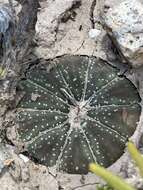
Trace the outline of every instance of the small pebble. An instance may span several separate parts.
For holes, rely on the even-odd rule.
[[[24,154],[19,154],[19,156],[25,163],[29,161],[29,158],[23,155]]]
[[[97,29],[90,29],[88,35],[89,33],[89,37],[92,39],[95,39],[96,38],[101,34],[101,30]]]

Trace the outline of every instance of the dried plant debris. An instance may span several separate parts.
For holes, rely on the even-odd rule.
[[[84,174],[88,173],[88,164],[91,162],[96,162],[106,167],[110,165],[118,159],[123,153],[126,141],[133,133],[136,127],[136,123],[139,119],[140,109],[139,103],[140,99],[136,89],[130,81],[123,77],[118,77],[116,70],[101,60],[94,58],[96,57],[76,56],[63,56],[49,62],[54,66],[48,71],[48,65],[38,65],[27,72],[26,79],[21,81],[19,85],[20,89],[26,93],[18,106],[17,111],[17,130],[20,140],[25,143],[28,152],[40,162],[50,167],[52,166],[56,166],[57,171],[64,171],[68,173]]]

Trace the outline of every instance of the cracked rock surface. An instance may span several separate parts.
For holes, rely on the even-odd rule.
[[[89,31],[91,30],[93,26],[91,22],[91,16],[94,9],[94,5],[92,10],[91,6],[93,2],[92,0],[70,0],[66,1],[58,0],[53,1],[41,1],[41,7],[40,11],[38,15],[38,21],[36,25],[37,41],[38,47],[36,48],[36,52],[39,57],[48,58],[53,58],[64,54],[96,55],[102,57],[106,56],[102,50],[100,43],[95,43],[96,39],[91,39],[89,35]],[[104,32],[102,29],[102,33],[98,39],[100,41]],[[102,27],[98,26],[99,29]]]
[[[109,10],[113,10],[119,8],[122,2],[124,5],[124,0],[100,0],[102,1],[88,0],[39,0],[41,8],[39,8],[38,16],[38,20],[36,24],[36,34],[34,42],[37,45],[34,52],[37,57],[45,59],[54,58],[63,54],[94,55],[101,58],[106,59],[106,50],[102,47],[101,43],[104,39],[106,33],[99,22],[98,14],[100,9],[104,9],[105,13]],[[4,158],[3,162],[6,160],[7,166],[3,168],[3,171],[0,176],[0,187],[4,190],[77,190],[95,190],[96,182],[101,181],[92,174],[86,175],[75,175],[56,173],[54,168],[50,169],[50,170],[44,166],[37,164],[33,161],[19,155],[19,152],[11,145],[5,147],[8,157]],[[143,183],[139,176],[132,172],[135,171],[129,157],[125,154],[119,161],[119,164],[113,165],[110,169],[128,179],[130,183],[137,185],[137,187],[143,188]],[[135,83],[139,90],[141,98],[143,97],[143,77],[142,75],[143,71],[141,67],[140,69],[134,69],[129,77],[131,81]],[[5,113],[8,107],[3,104],[0,113],[0,115],[5,116],[0,118],[1,127],[5,127],[8,122],[8,127],[13,127],[12,117],[14,113],[10,110],[6,117]],[[143,122],[143,113],[141,116],[136,133],[132,137],[133,141],[139,146],[138,138],[143,132],[141,127]],[[132,57],[129,50],[127,51],[128,58],[134,65],[141,65],[140,59],[134,62],[134,56]],[[26,60],[20,61],[24,63],[23,67],[28,67],[29,59],[27,59],[27,53],[26,56]],[[10,97],[5,99],[18,99],[15,96],[15,88],[13,94],[11,91]],[[15,131],[10,135],[7,130],[7,137],[11,135],[10,139],[15,139]],[[101,31],[100,36],[93,35],[94,31]],[[17,12],[20,10],[19,5],[16,1],[15,7]],[[9,1],[7,0],[0,0],[0,6]],[[121,168],[121,163],[127,163],[124,168]],[[20,150],[22,150],[22,144],[18,144]],[[124,28],[127,29],[127,23],[124,23]],[[8,101],[6,105],[12,105]],[[140,46],[142,42],[139,41],[138,45]],[[17,2],[26,2],[20,0]],[[132,52],[135,54],[139,51]],[[135,1],[141,3],[143,1]],[[139,6],[137,2],[135,6]],[[24,48],[28,45],[26,44],[23,48]],[[34,100],[36,97],[32,96]]]
[[[143,2],[139,0],[135,0],[129,1],[131,0],[126,0],[111,8],[110,8],[104,16],[104,21],[106,25],[110,30],[110,34],[114,39],[125,58],[131,64],[136,67],[142,65],[143,63],[142,58],[143,60],[143,47],[142,49],[143,43]]]

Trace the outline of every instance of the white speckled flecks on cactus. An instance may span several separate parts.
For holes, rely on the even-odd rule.
[[[123,77],[121,78],[116,75],[117,71],[103,61],[95,58],[96,57],[76,56],[63,56],[56,59],[57,64],[54,65],[48,73],[47,70],[47,66],[38,66],[27,72],[26,79],[22,80],[19,85],[20,89],[26,93],[17,107],[17,120],[18,126],[17,131],[19,135],[19,139],[27,144],[27,149],[30,154],[42,163],[48,166],[53,166],[55,165],[58,171],[64,171],[68,173],[74,173],[83,174],[88,173],[88,164],[91,162],[97,162],[104,166],[109,166],[119,158],[123,154],[125,145],[127,138],[133,134],[140,113],[139,98],[138,92],[130,81]],[[34,99],[30,97],[36,94],[36,98]]]

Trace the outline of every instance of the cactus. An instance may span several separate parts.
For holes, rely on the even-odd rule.
[[[119,158],[123,153],[127,139],[133,134],[140,112],[139,100],[140,99],[136,89],[130,81],[124,77],[118,77],[116,69],[111,67],[103,61],[94,57],[80,56],[70,56],[66,55],[55,59],[44,65],[38,65],[30,69],[26,74],[25,79],[21,80],[18,87],[19,90],[24,92],[24,96],[17,106],[17,115],[16,119],[17,123],[17,131],[19,138],[19,140],[25,143],[26,150],[41,163],[50,167],[54,166],[59,171],[75,174],[84,174],[88,173],[88,163],[95,162],[105,167],[109,166]]]
[[[95,188],[98,190],[115,190],[112,188],[108,185],[99,185]]]
[[[89,166],[89,170],[101,177],[111,186],[116,190],[135,190],[132,186],[127,183],[121,178],[120,177],[113,174],[109,171],[103,167],[101,167],[101,166],[97,164],[91,163]]]
[[[107,184],[105,185],[96,186],[97,190],[123,190],[121,189],[128,190],[136,190],[131,185],[127,184],[125,180],[117,176],[106,169],[97,164],[92,163],[90,164],[89,165],[89,170],[99,176],[107,182]],[[143,156],[136,147],[133,142],[129,141],[127,144],[127,146],[128,152],[129,152],[132,159],[135,163],[138,168],[139,172],[142,178],[143,176]]]
[[[143,155],[139,152],[134,144],[130,141],[130,143],[129,141],[127,145],[128,151],[130,154],[136,165],[137,166],[138,166],[139,171],[142,178],[143,178]]]

